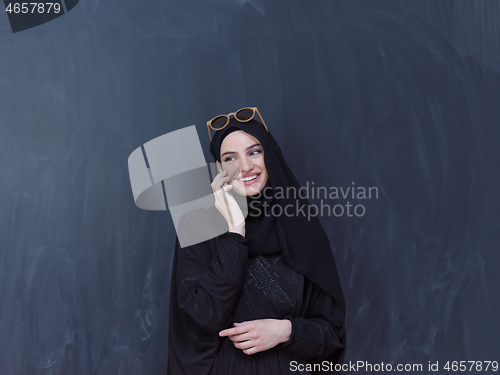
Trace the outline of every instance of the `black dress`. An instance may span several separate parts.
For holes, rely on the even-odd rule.
[[[320,287],[290,267],[281,253],[253,256],[248,251],[248,239],[236,233],[225,233],[219,237],[181,249],[177,240],[172,275],[170,306],[169,358],[168,375],[269,375],[292,374],[335,374],[335,371],[291,371],[309,363],[318,366],[324,359],[334,363],[343,359],[344,345],[339,338],[343,333],[343,314],[334,299]],[[290,340],[266,351],[248,355],[237,349],[227,337],[222,338],[217,335],[221,330],[234,327],[232,323],[267,318],[288,319],[293,323]]]

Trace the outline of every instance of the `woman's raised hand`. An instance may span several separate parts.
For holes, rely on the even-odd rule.
[[[245,218],[238,204],[234,198],[228,191],[232,189],[232,185],[229,184],[222,189],[223,183],[231,181],[227,171],[225,170],[216,175],[211,185],[215,199],[215,205],[228,224],[230,232],[238,233],[245,237]]]

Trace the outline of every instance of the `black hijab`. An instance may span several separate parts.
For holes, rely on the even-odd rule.
[[[264,151],[264,160],[268,177],[266,194],[258,194],[254,196],[247,197],[248,215],[245,220],[246,231],[245,236],[250,239],[249,248],[250,254],[270,254],[282,252],[289,264],[298,272],[304,275],[322,288],[334,298],[345,314],[345,303],[335,262],[328,238],[317,216],[306,217],[310,203],[307,198],[301,198],[298,193],[300,186],[285,160],[278,144],[272,135],[262,124],[255,120],[243,123],[238,121],[233,118],[225,128],[215,132],[210,145],[210,151],[215,160],[220,161],[220,147],[225,137],[234,131],[242,130],[258,139],[263,147]],[[291,215],[285,215],[285,208],[292,204]],[[301,214],[297,215],[297,208],[303,207]],[[287,196],[288,187],[292,188]],[[293,189],[296,193],[296,197],[292,194]],[[233,188],[232,195],[236,194]]]

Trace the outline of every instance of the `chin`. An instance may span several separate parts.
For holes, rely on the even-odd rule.
[[[248,195],[246,190],[244,186],[242,184],[238,184],[233,181],[232,186],[233,184],[233,189],[229,191],[232,192],[236,193],[241,196],[245,196]]]
[[[252,186],[246,187],[246,195],[249,196],[255,195],[261,193],[266,183],[265,180],[263,183],[259,183],[258,186]]]
[[[262,186],[257,188],[251,187],[245,189],[245,195],[248,196],[252,196],[257,194],[261,192],[262,190]]]

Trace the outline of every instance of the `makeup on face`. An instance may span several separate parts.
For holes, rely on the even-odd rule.
[[[221,162],[226,163],[235,164],[240,170],[240,176],[233,181],[234,188],[240,194],[249,196],[259,193],[265,185],[268,177],[264,159],[264,151],[262,146],[256,138],[242,131],[235,131],[228,135],[223,141],[221,145]]]

